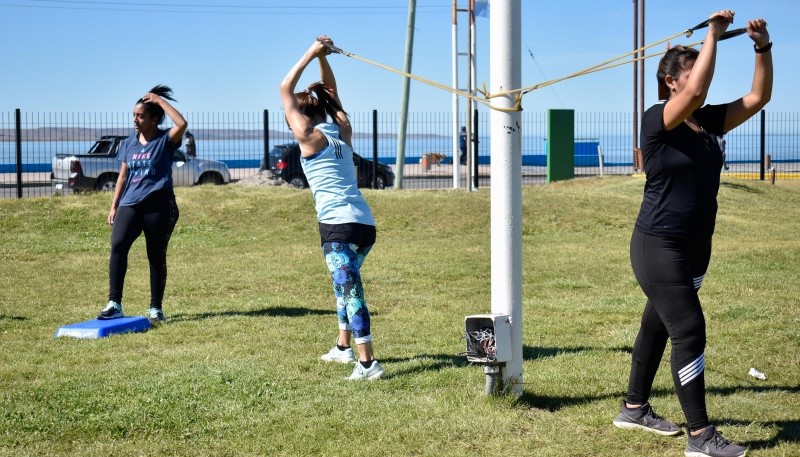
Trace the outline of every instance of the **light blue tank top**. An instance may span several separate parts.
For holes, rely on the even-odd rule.
[[[327,224],[334,224],[357,223],[368,225],[375,225],[372,213],[366,201],[358,188],[356,170],[353,160],[353,152],[351,147],[341,140],[337,124],[331,123],[322,123],[315,126],[328,140],[328,145],[313,156],[301,158],[301,164],[310,187],[314,198],[318,221]]]

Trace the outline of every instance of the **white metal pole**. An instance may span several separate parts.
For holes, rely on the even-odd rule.
[[[459,128],[459,100],[458,95],[454,93],[452,96],[453,149],[453,188],[456,189],[460,187],[460,165]],[[457,29],[457,17],[458,13],[457,6],[457,0],[453,0],[452,25],[452,86],[454,90],[459,90],[458,79],[458,52]]]
[[[508,362],[503,372],[503,384],[512,395],[521,396],[523,382],[522,363],[522,241],[521,115],[519,111],[509,111],[491,110],[491,272],[491,313],[510,315],[511,322],[512,361]],[[521,0],[492,0],[490,14],[490,92],[495,93],[520,87],[521,77]],[[492,106],[510,108],[515,105],[513,96],[493,98]]]
[[[469,69],[469,94],[476,95],[476,41],[475,0],[469,0],[470,3],[469,8],[469,57],[468,61]],[[468,111],[467,141],[468,145],[467,149],[470,156],[476,161],[478,160],[477,147],[474,128],[474,115],[477,104],[473,99],[469,99],[468,107]],[[477,164],[471,163],[469,173],[473,176],[469,184],[473,187],[469,190],[476,190],[478,177],[477,172]]]

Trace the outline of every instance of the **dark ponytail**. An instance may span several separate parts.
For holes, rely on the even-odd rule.
[[[298,104],[299,111],[304,115],[310,118],[320,118],[325,119],[327,115],[334,121],[337,119],[336,114],[344,111],[341,105],[333,94],[333,90],[321,82],[315,82],[309,86],[307,90],[295,94]]]
[[[143,104],[147,113],[152,117],[157,119],[156,125],[160,125],[164,121],[165,115],[163,108],[156,104],[144,102],[143,99],[139,99],[136,104]],[[172,101],[176,101],[172,96],[172,90],[170,87],[163,85],[157,85],[147,92],[160,96],[162,98]]]
[[[670,97],[670,90],[665,81],[667,75],[671,76],[675,79],[679,78],[681,72],[691,63],[695,62],[699,53],[696,49],[677,45],[667,50],[659,62],[657,74],[658,92],[659,100],[668,100]]]

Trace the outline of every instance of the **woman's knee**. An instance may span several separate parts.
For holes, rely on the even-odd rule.
[[[706,343],[706,328],[704,319],[693,319],[692,321],[683,323],[679,326],[674,327],[675,330],[671,338],[673,345],[679,347],[683,350],[694,353],[700,353],[704,350]]]

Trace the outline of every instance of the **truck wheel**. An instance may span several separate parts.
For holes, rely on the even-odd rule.
[[[202,175],[198,181],[199,185],[208,184],[219,185],[223,183],[223,179],[219,174],[207,172]]]
[[[107,174],[100,175],[95,185],[95,189],[99,191],[114,191],[116,183],[118,176],[115,174]]]
[[[295,175],[289,180],[288,181],[289,185],[290,185],[297,188],[302,188],[300,189],[307,187],[307,185],[304,179],[299,175]]]

